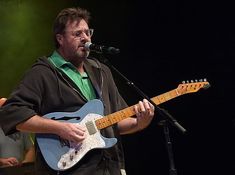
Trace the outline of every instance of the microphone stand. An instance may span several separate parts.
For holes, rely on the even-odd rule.
[[[165,139],[168,154],[169,162],[169,168],[170,166],[169,173],[171,175],[177,175],[177,171],[175,168],[174,159],[171,140],[170,138],[169,131],[168,123],[169,123],[179,130],[180,132],[185,133],[186,131],[186,129],[178,123],[176,119],[171,115],[170,116],[169,112],[162,108],[161,108],[158,106],[145,94],[131,81],[126,77],[112,65],[108,59],[100,56],[99,59],[102,62],[107,65],[110,69],[114,71],[124,80],[125,80],[126,84],[136,91],[139,95],[148,100],[155,108],[155,109],[159,115],[160,115],[165,119],[161,121],[160,121],[159,125],[163,126]]]

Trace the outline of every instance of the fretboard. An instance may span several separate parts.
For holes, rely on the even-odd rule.
[[[96,120],[95,122],[98,129],[102,129],[117,123],[129,117],[131,117],[135,115],[134,109],[134,105],[116,112],[103,117],[103,118]],[[181,95],[181,94],[178,93],[177,89],[175,89],[157,96],[150,99],[157,105],[158,105],[165,102],[170,100]]]

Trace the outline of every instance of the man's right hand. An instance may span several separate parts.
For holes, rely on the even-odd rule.
[[[63,126],[64,127],[60,127],[60,132],[58,133],[57,134],[64,139],[77,143],[79,143],[83,141],[85,139],[86,135],[86,129],[80,125],[79,124],[69,123],[61,123]]]

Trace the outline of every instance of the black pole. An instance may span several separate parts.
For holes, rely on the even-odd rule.
[[[169,163],[169,175],[177,175],[177,171],[175,167],[174,158],[172,144],[170,136],[168,122],[167,124],[166,120],[163,120],[158,124],[163,127],[164,134],[165,138],[165,143],[168,155]]]
[[[107,59],[103,57],[99,57],[100,61],[107,65],[110,69],[114,71],[121,77],[126,81],[127,85],[128,85],[133,89],[140,95],[144,98],[148,100],[153,106],[154,104],[155,109],[159,115],[161,115],[164,119],[159,122],[159,125],[162,125],[163,127],[165,139],[165,142],[168,155],[169,163],[169,175],[177,175],[177,171],[175,167],[173,152],[171,139],[170,138],[168,123],[172,124],[175,127],[183,133],[187,132],[185,131],[187,130],[183,128],[169,112],[162,108],[161,108],[158,106],[145,94],[132,82],[128,79],[121,73],[112,65],[111,64],[108,59]]]

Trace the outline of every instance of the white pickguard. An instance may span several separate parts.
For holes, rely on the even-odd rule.
[[[70,147],[71,147],[68,152],[62,155],[58,163],[58,168],[62,170],[65,169],[71,168],[73,166],[83,158],[86,153],[91,150],[97,148],[101,148],[105,147],[105,142],[101,136],[100,132],[97,128],[95,124],[94,125],[96,131],[94,134],[90,135],[88,131],[86,132],[87,134],[85,140],[81,143],[77,144],[70,142]],[[79,124],[85,127],[86,127],[86,122],[90,122],[90,121],[94,122],[98,119],[103,117],[102,116],[97,114],[89,113]]]

